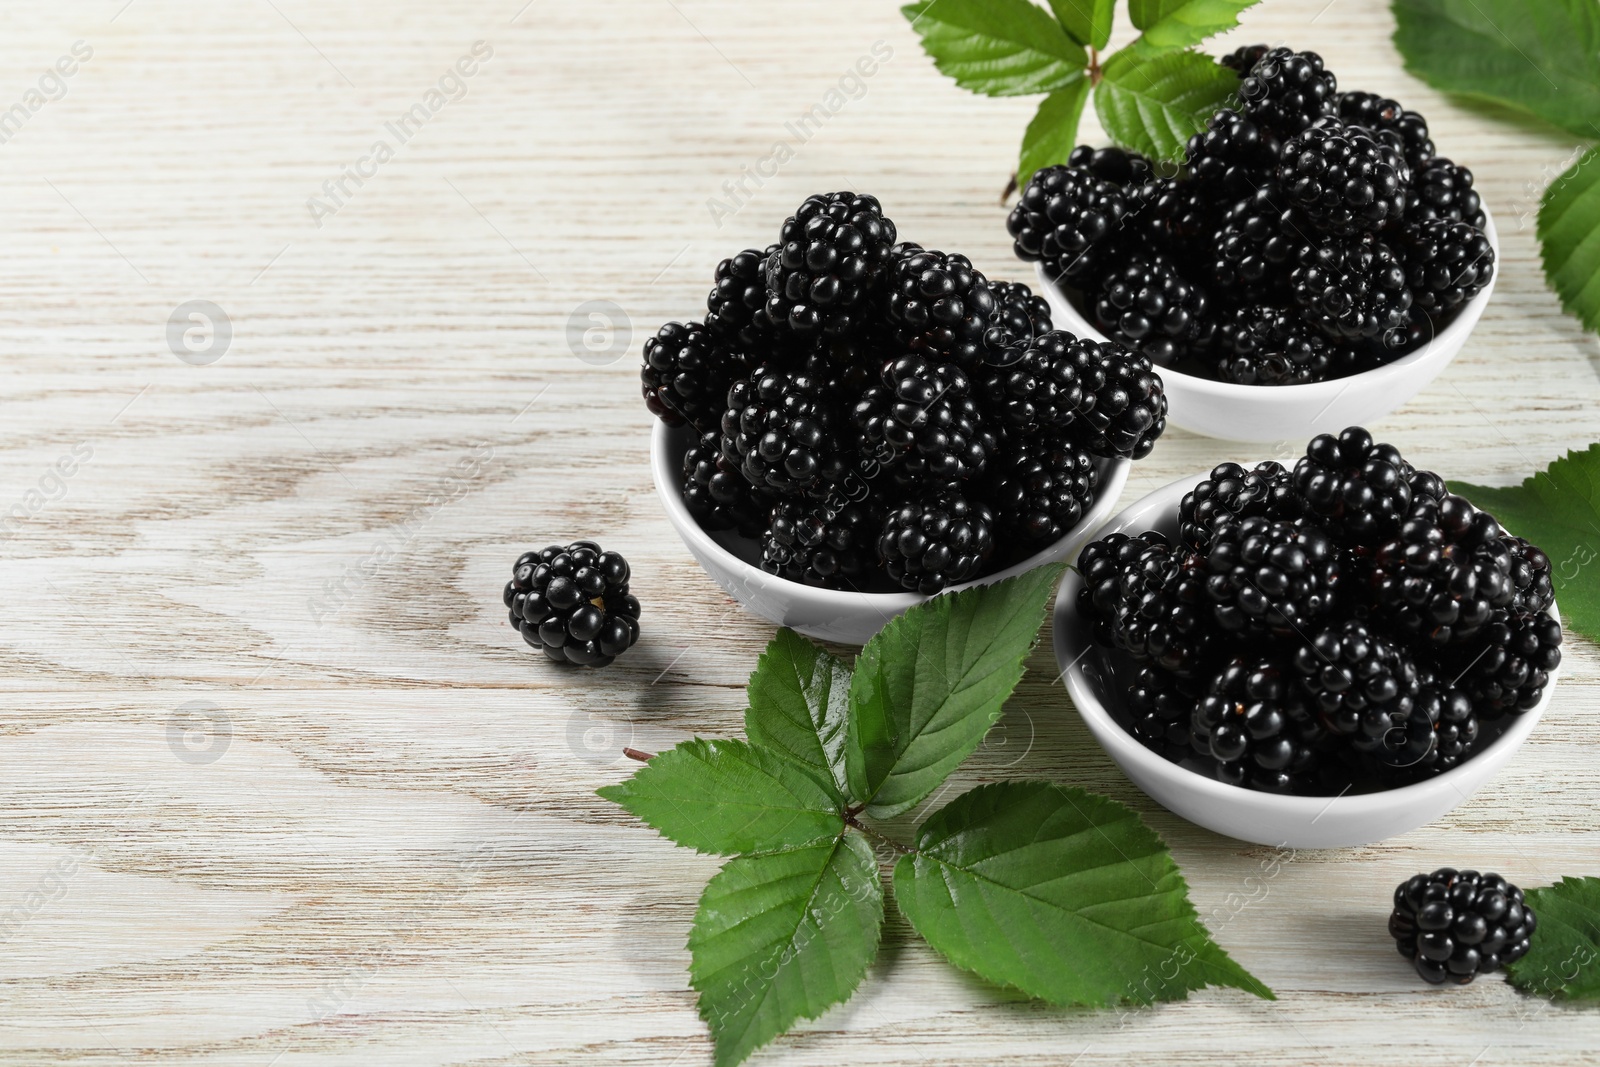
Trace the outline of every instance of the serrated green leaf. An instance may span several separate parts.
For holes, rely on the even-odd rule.
[[[862,837],[854,834],[802,849],[730,860],[704,890],[689,939],[691,984],[699,993],[699,1012],[713,1033],[717,1067],[730,1067],[801,1019],[813,1018],[852,995],[877,952],[883,917],[883,891],[876,858]]]
[[[1537,217],[1537,233],[1541,243],[1541,255],[1547,280],[1560,297],[1564,310],[1580,319],[1589,331],[1600,331],[1600,166],[1600,149],[1590,148],[1545,190]]]
[[[837,836],[842,831],[842,798],[824,777],[778,753],[737,740],[707,740],[695,738],[656,755],[629,780],[597,791],[602,797],[615,802],[676,843],[702,852],[730,855],[775,851],[807,845]]]
[[[1048,13],[1027,0],[923,0],[900,9],[921,37],[923,47],[938,69],[965,89],[993,96],[1023,95],[1053,91],[1078,77],[1087,63],[1087,54]]]
[[[933,597],[888,623],[861,651],[852,680],[846,764],[851,796],[874,818],[887,818],[908,810],[930,793],[981,743],[1023,673],[1023,661],[1038,633],[1045,607],[1063,569],[1051,564],[991,585]]]
[[[1017,181],[1019,186],[1024,186],[1035,171],[1043,167],[1066,162],[1076,143],[1079,120],[1090,89],[1088,78],[1081,79],[1046,96],[1026,129],[1020,152]]]
[[[1451,482],[1448,488],[1495,516],[1508,530],[1538,546],[1551,559],[1552,577],[1564,626],[1600,641],[1600,566],[1595,565],[1600,556],[1600,442],[1581,452],[1570,452],[1516,486],[1498,488]]]
[[[1395,42],[1408,71],[1438,89],[1504,104],[1527,112],[1588,139],[1600,134],[1600,3],[1583,0],[1394,0]]]
[[[848,789],[843,765],[851,668],[793,630],[780,629],[763,654],[748,684],[749,707],[744,718],[750,742],[785,754],[832,781],[842,797]]]
[[[1142,30],[1141,47],[1148,52],[1168,51],[1187,47],[1237,26],[1240,12],[1254,5],[1259,0],[1129,0],[1129,16],[1135,27]]]
[[[1180,159],[1189,136],[1203,129],[1208,118],[1238,89],[1237,74],[1196,52],[1186,51],[1148,55],[1130,47],[1117,52],[1105,64],[1104,75],[1094,97],[1101,124],[1116,143],[1159,159]]]
[[[1045,782],[1016,782],[982,786],[962,796],[931,817],[918,833],[916,853],[901,857],[893,871],[897,905],[920,935],[954,963],[989,980],[1054,1003],[1092,1005],[1179,999],[1206,985],[1232,986],[1271,1000],[1274,994],[1214,944],[1189,900],[1186,883],[1163,842],[1130,808],[1105,797]]]
[[[1113,23],[1115,0],[1049,0],[1051,7],[1060,23],[1072,39],[1080,44],[1102,50],[1109,41]]]
[[[1600,877],[1565,878],[1553,885],[1527,891],[1524,902],[1536,915],[1537,926],[1528,955],[1506,966],[1509,982],[1524,992],[1561,999],[1600,999]]]

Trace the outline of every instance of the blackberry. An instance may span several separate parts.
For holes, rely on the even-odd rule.
[[[1253,44],[1239,47],[1232,52],[1218,59],[1218,63],[1234,71],[1242,77],[1272,48],[1266,44]]]
[[[722,416],[721,452],[752,484],[786,492],[814,493],[840,481],[847,469],[841,437],[842,417],[819,381],[807,374],[779,370],[769,365],[755,369],[750,378],[736,381],[727,394],[727,409]]]
[[[1035,294],[1029,286],[1020,282],[990,282],[995,305],[982,343],[986,361],[996,365],[1007,365],[1020,353],[1019,346],[1024,348],[1053,327],[1049,304],[1044,298]]]
[[[977,576],[993,552],[993,514],[986,505],[956,493],[940,493],[906,503],[890,511],[878,537],[878,554],[889,577],[904,589],[929,595]]]
[[[1336,545],[1321,529],[1307,522],[1294,523],[1255,516],[1218,521],[1204,559],[1207,592],[1216,624],[1226,632],[1248,637],[1294,637],[1307,632],[1333,610],[1341,578],[1341,563]]]
[[[1207,122],[1207,129],[1191,136],[1186,147],[1185,164],[1191,179],[1213,195],[1231,198],[1248,196],[1275,175],[1284,147],[1277,136],[1235,110],[1223,108],[1214,113]]]
[[[1122,579],[1148,552],[1165,549],[1170,555],[1171,546],[1163,535],[1153,530],[1137,536],[1113,533],[1091,542],[1081,550],[1075,566],[1083,581],[1076,602],[1078,613],[1091,626],[1096,642],[1106,647],[1116,647],[1118,643],[1116,634],[1122,607]]]
[[[1192,718],[1192,742],[1195,748],[1209,753],[1217,762],[1217,777],[1228,783],[1271,792],[1294,792],[1310,775],[1317,765],[1325,735],[1292,683],[1292,674],[1280,660],[1235,658],[1210,680]]]
[[[1209,236],[1218,222],[1216,200],[1198,183],[1163,177],[1130,190],[1129,209],[1124,226],[1136,235],[1142,235],[1158,249],[1169,255],[1187,259],[1193,251],[1194,243]],[[1101,271],[1116,265],[1102,265]]]
[[[1544,552],[1520,537],[1508,535],[1501,538],[1493,551],[1504,552],[1508,559],[1507,571],[1510,576],[1513,588],[1513,597],[1509,607],[1515,612],[1526,614],[1537,614],[1546,612],[1555,603],[1551,575],[1551,562]]]
[[[1239,199],[1224,212],[1218,229],[1213,233],[1202,275],[1215,293],[1230,294],[1242,302],[1266,298],[1275,303],[1286,303],[1288,294],[1287,275],[1303,245],[1309,243],[1303,235],[1301,219],[1288,209],[1276,183],[1266,183],[1249,196]]]
[[[686,507],[702,528],[711,531],[733,529],[743,536],[754,537],[767,527],[772,500],[766,492],[751,485],[734,465],[722,455],[718,431],[702,435],[686,450],[683,461],[683,494]]]
[[[1277,521],[1291,521],[1301,516],[1302,505],[1295,491],[1292,474],[1276,461],[1265,461],[1248,470],[1236,463],[1227,462],[1217,466],[1180,501],[1178,533],[1184,544],[1199,552],[1208,552],[1214,532],[1219,525],[1252,517],[1262,517]]]
[[[1164,542],[1146,546],[1120,573],[1111,631],[1113,643],[1139,660],[1149,660],[1164,671],[1182,677],[1203,677],[1214,665],[1221,643],[1215,629],[1209,625],[1206,584],[1201,558],[1183,547]]]
[[[1334,238],[1300,249],[1290,280],[1293,297],[1305,317],[1332,339],[1373,338],[1407,324],[1414,296],[1407,287],[1404,265],[1387,244],[1367,233],[1354,237]]]
[[[1194,680],[1181,678],[1150,665],[1144,665],[1139,671],[1128,690],[1129,709],[1132,716],[1131,733],[1147,747],[1173,762],[1180,762],[1191,750],[1191,735],[1194,712],[1199,702],[1201,688]]]
[[[1435,157],[1415,169],[1411,192],[1408,197],[1407,212],[1409,219],[1423,221],[1439,219],[1465,222],[1482,230],[1486,222],[1479,195],[1473,188],[1474,180],[1470,170],[1442,157]]]
[[[1147,254],[1134,257],[1124,268],[1103,277],[1095,306],[1096,323],[1103,332],[1140,352],[1158,366],[1170,367],[1196,350],[1204,348],[1209,337],[1207,327],[1208,300],[1204,292],[1184,279],[1174,264],[1159,255]]]
[[[1071,425],[1084,405],[1084,391],[1079,378],[1078,349],[1093,342],[1080,341],[1067,332],[1052,330],[1038,336],[1005,366],[985,368],[978,381],[978,397],[991,418],[1007,431],[1025,437],[1062,430]]]
[[[1319,630],[1296,650],[1293,661],[1301,685],[1324,724],[1334,735],[1349,739],[1354,749],[1387,766],[1411,766],[1423,760],[1433,750],[1435,721],[1429,719],[1430,706],[1417,707],[1421,680],[1415,663],[1404,650],[1358,620],[1351,620]]]
[[[1141,459],[1148,455],[1165,429],[1168,403],[1160,376],[1154,372],[1149,357],[1134,354],[1116,343],[1101,343],[1086,338],[1073,340],[1065,346],[1065,354],[1074,362],[1083,394],[1079,417],[1086,430],[1080,439],[1092,454],[1107,458]]]
[[[747,249],[721,261],[715,271],[714,286],[707,298],[706,327],[716,336],[748,352],[770,346],[774,328],[766,313],[765,262],[779,247],[773,244],[765,250]]]
[[[1094,178],[1124,186],[1137,186],[1149,181],[1154,175],[1151,163],[1144,155],[1115,145],[1096,149],[1088,145],[1079,145],[1074,148],[1068,157],[1067,166],[1088,172]]]
[[[1035,441],[1021,441],[996,472],[987,498],[996,516],[997,529],[1017,541],[1015,556],[1024,557],[1044,545],[1058,540],[1079,523],[1099,484],[1099,469],[1093,456],[1066,436],[1052,436]]]
[[[1412,961],[1419,976],[1431,984],[1469,984],[1478,974],[1491,972],[1524,956],[1530,949],[1530,940],[1538,925],[1535,913],[1526,905],[1523,891],[1499,875],[1446,867],[1410,878],[1395,889],[1388,928],[1401,955]]]
[[[1415,498],[1396,536],[1372,551],[1368,594],[1381,615],[1401,633],[1416,642],[1438,646],[1461,643],[1471,638],[1490,622],[1496,610],[1510,606],[1516,592],[1511,573],[1513,562],[1509,547],[1503,544],[1503,530],[1493,517],[1461,497],[1446,493],[1441,499]]]
[[[853,409],[852,418],[860,434],[865,453],[881,464],[891,465],[902,480],[917,483],[945,483],[972,478],[983,471],[990,455],[998,451],[998,445],[985,426],[976,402],[969,395],[971,386],[965,373],[953,363],[934,363],[918,356],[906,356],[888,363],[882,373],[882,387],[869,388]]]
[[[1414,296],[1416,306],[1433,315],[1451,311],[1468,301],[1488,284],[1494,273],[1495,257],[1491,244],[1482,231],[1467,223],[1440,219],[1409,224],[1401,233],[1399,243],[1404,256],[1407,283]]]
[[[1363,127],[1347,125],[1334,117],[1318,121],[1284,143],[1277,175],[1286,199],[1320,230],[1341,236],[1378,231],[1399,221],[1403,214],[1411,172],[1399,150]]]
[[[819,505],[787,500],[774,507],[769,530],[762,536],[762,569],[785,579],[819,587],[843,589],[861,589],[869,582],[876,564],[876,542],[883,513],[869,502]]]
[[[640,605],[629,592],[630,567],[619,553],[602,551],[596,542],[584,540],[567,545],[551,545],[540,551],[524,553],[514,564],[512,580],[505,586],[503,601],[510,610],[510,621],[530,646],[537,647],[554,662],[603,668],[638,641]]]
[[[896,327],[901,346],[917,355],[970,368],[982,360],[985,352],[984,341],[997,305],[986,276],[974,269],[966,257],[910,246],[906,254],[896,257],[889,271],[887,316]]]
[[[1242,78],[1239,91],[1247,115],[1268,129],[1282,136],[1292,136],[1322,117],[1333,114],[1337,106],[1337,82],[1332,72],[1325,69],[1322,58],[1315,52],[1298,53],[1280,46],[1266,51]]]
[[[1561,660],[1562,629],[1560,623],[1547,614],[1527,614],[1501,609],[1483,629],[1480,651],[1470,659],[1460,682],[1480,716],[1494,717],[1504,713],[1521,714],[1537,705],[1549,681],[1549,673],[1557,668]]]
[[[715,428],[722,415],[729,386],[746,370],[743,356],[718,339],[703,324],[667,322],[644,345],[641,379],[643,396],[650,412],[667,425],[689,424],[702,433]]]
[[[1419,668],[1419,688],[1413,718],[1421,717],[1433,723],[1433,743],[1430,750],[1412,765],[1417,774],[1436,774],[1452,768],[1472,754],[1480,733],[1480,725],[1470,697],[1464,690],[1441,679],[1431,671]]]
[[[848,333],[886,266],[897,235],[893,222],[884,216],[877,198],[847,191],[809,196],[782,226],[779,243],[766,260],[767,315],[775,322],[801,334]]]
[[[1435,151],[1424,116],[1416,112],[1406,110],[1397,102],[1369,92],[1348,91],[1339,94],[1337,113],[1342,120],[1349,124],[1366,128],[1398,147],[1409,166],[1414,170],[1434,158]]]
[[[1356,544],[1375,545],[1395,534],[1411,510],[1410,468],[1392,445],[1375,443],[1370,433],[1360,427],[1350,427],[1336,437],[1326,433],[1313,438],[1294,470],[1295,487],[1305,503],[1308,514],[1334,534]]]
[[[1267,304],[1252,304],[1234,310],[1216,325],[1214,341],[1217,375],[1221,380],[1244,385],[1295,385],[1326,380],[1349,371],[1348,349],[1341,350],[1314,329],[1304,324],[1289,311]]]
[[[1352,372],[1386,364],[1432,340],[1436,333],[1434,321],[1428,313],[1413,303],[1403,324],[1382,331],[1372,337],[1352,342],[1357,365]]]
[[[1041,262],[1050,277],[1074,280],[1096,277],[1104,266],[1115,261],[1117,240],[1129,208],[1127,191],[1115,183],[1097,179],[1085,171],[1058,165],[1040,169],[1030,179],[1007,218],[1007,229],[1014,241],[1014,253],[1024,261]]]

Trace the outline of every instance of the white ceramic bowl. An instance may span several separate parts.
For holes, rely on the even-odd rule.
[[[1325,848],[1368,844],[1413,830],[1448,813],[1502,769],[1536,726],[1555,691],[1557,670],[1537,707],[1508,720],[1502,733],[1469,759],[1454,768],[1425,781],[1385,791],[1329,797],[1277,795],[1225,784],[1190,766],[1171,763],[1139,742],[1119,722],[1124,695],[1113,683],[1106,656],[1075,609],[1082,582],[1076,571],[1068,571],[1058,593],[1054,611],[1054,646],[1070,697],[1094,737],[1134,784],[1171,812],[1216,832],[1250,842],[1295,848]],[[1154,529],[1172,536],[1176,529],[1177,508],[1183,495],[1205,476],[1177,480],[1139,500],[1112,519],[1096,536]]]
[[[681,461],[692,432],[685,428],[670,428],[657,421],[652,436],[652,468],[656,489],[669,519],[693,556],[726,592],[754,614],[817,639],[843,644],[862,645],[892,618],[928,598],[920,594],[897,592],[861,592],[820,589],[782,579],[760,569],[758,543],[730,532],[706,532],[687,511],[681,492]],[[1126,483],[1130,465],[1127,460],[1101,460],[1098,493],[1076,527],[1055,543],[1014,566],[957,587],[953,590],[996,582],[1043,564],[1072,558],[1112,510]]]
[[[1390,364],[1352,376],[1320,383],[1286,386],[1245,386],[1198,377],[1167,369],[1160,369],[1169,403],[1168,423],[1205,436],[1240,441],[1267,442],[1308,439],[1318,433],[1339,431],[1351,425],[1364,425],[1398,408],[1427,386],[1460,351],[1485,308],[1503,264],[1493,221],[1485,207],[1485,233],[1495,253],[1496,269],[1493,278],[1432,340]],[[1036,264],[1040,291],[1050,305],[1054,325],[1075,334],[1103,341],[1105,336],[1075,308],[1060,287]]]

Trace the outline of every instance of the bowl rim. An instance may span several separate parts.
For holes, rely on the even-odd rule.
[[[1333,400],[1357,380],[1397,375],[1406,369],[1439,357],[1442,352],[1452,355],[1464,345],[1486,306],[1501,274],[1503,261],[1494,220],[1486,204],[1482,204],[1485,221],[1483,231],[1494,253],[1496,270],[1483,289],[1459,309],[1445,328],[1415,350],[1389,363],[1353,374],[1320,382],[1291,385],[1244,385],[1202,377],[1165,367],[1156,368],[1164,383],[1181,382],[1180,387],[1211,399],[1254,397],[1269,389],[1272,396],[1309,402],[1324,399]],[[1034,268],[1040,285],[1056,295],[1071,315],[1070,321],[1059,324],[1057,328],[1069,328],[1081,336],[1104,343],[1110,340],[1079,311],[1066,294],[1067,287],[1045,273],[1042,262],[1034,262]],[[1050,307],[1055,318],[1058,307],[1053,300]]]
[[[1081,576],[1074,565],[1062,576],[1053,613],[1053,645],[1072,704],[1098,741],[1119,765],[1130,763],[1139,770],[1218,801],[1270,806],[1289,817],[1308,816],[1318,820],[1338,799],[1349,817],[1378,814],[1408,800],[1434,795],[1446,788],[1454,789],[1464,801],[1473,791],[1457,784],[1492,758],[1509,759],[1533,732],[1552,699],[1564,664],[1551,671],[1546,689],[1535,707],[1515,717],[1502,733],[1470,759],[1429,779],[1366,793],[1342,793],[1334,795],[1304,795],[1269,793],[1229,784],[1160,757],[1134,738],[1115,718],[1092,689],[1079,666],[1088,649],[1069,662],[1068,634],[1074,628],[1060,624],[1065,613],[1074,612]],[[1138,525],[1150,529],[1149,513],[1168,504],[1175,510],[1182,494],[1209,475],[1210,471],[1174,480],[1142,496],[1107,521],[1096,534],[1096,539]],[[1548,614],[1560,621],[1558,607],[1553,603]]]
[[[820,606],[829,606],[844,611],[867,603],[895,615],[932,598],[928,595],[911,592],[869,592],[827,589],[793,581],[765,571],[730,551],[708,533],[688,511],[674,475],[680,462],[670,457],[669,436],[686,428],[672,427],[653,419],[651,443],[651,465],[656,489],[671,522],[682,537],[694,539],[691,547],[696,557],[703,553],[719,565],[770,586],[792,589]],[[1042,550],[1002,570],[945,588],[938,595],[996,583],[1058,559],[1060,546],[1094,532],[1095,527],[1086,526],[1089,510],[1108,498],[1113,507],[1121,495],[1129,476],[1132,460],[1119,458],[1103,460],[1108,466],[1085,518]]]

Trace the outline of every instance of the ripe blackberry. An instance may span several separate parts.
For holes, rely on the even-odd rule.
[[[1129,208],[1127,191],[1113,182],[1100,180],[1083,170],[1058,165],[1040,169],[1030,179],[1007,218],[1007,229],[1014,241],[1014,253],[1024,261],[1042,262],[1049,277],[1075,280],[1096,277],[1106,265],[1115,261],[1117,239]]]
[[[994,551],[992,513],[986,505],[956,493],[941,493],[905,503],[889,512],[879,535],[877,548],[888,576],[902,588],[928,595],[977,576]]]
[[[603,668],[634,644],[639,636],[639,601],[628,592],[630,569],[621,554],[603,551],[596,542],[585,540],[566,545],[551,545],[540,551],[524,553],[514,564],[512,580],[506,585],[502,599],[510,611],[510,621],[529,645],[540,649],[554,662]]]
[[[1284,143],[1277,176],[1287,201],[1320,230],[1345,237],[1360,232],[1376,232],[1398,222],[1403,215],[1411,172],[1399,150],[1363,127],[1347,125],[1335,117],[1318,121]]]
[[[864,452],[881,464],[890,465],[902,481],[917,484],[945,483],[969,479],[981,473],[998,445],[985,426],[976,402],[969,395],[971,386],[965,373],[953,363],[934,363],[913,354],[888,363],[882,373],[882,386],[869,388],[855,406],[851,416],[861,436]]]
[[[1242,77],[1272,48],[1266,44],[1253,44],[1239,47],[1232,52],[1218,59],[1218,63],[1234,71]]]
[[[1137,237],[1142,236],[1155,246],[1153,250],[1186,260],[1194,253],[1194,243],[1210,236],[1217,223],[1218,208],[1216,199],[1200,183],[1162,177],[1130,190],[1129,207],[1123,228],[1132,236],[1125,244],[1135,246]],[[1101,273],[1116,264],[1102,265]]]
[[[1090,542],[1081,550],[1075,566],[1083,581],[1076,602],[1078,612],[1091,626],[1096,642],[1106,647],[1116,647],[1115,629],[1121,605],[1121,585],[1123,573],[1131,568],[1147,550],[1159,546],[1171,547],[1164,535],[1154,531],[1148,531],[1135,537],[1122,533],[1114,533]]]
[[[767,314],[775,322],[801,334],[848,333],[886,266],[897,235],[893,222],[884,216],[877,198],[847,191],[809,196],[781,227],[779,245],[766,260]]]
[[[1234,202],[1224,213],[1203,261],[1201,276],[1214,293],[1228,294],[1241,302],[1262,299],[1281,304],[1287,302],[1289,273],[1310,228],[1289,209],[1276,183],[1265,183],[1255,192]]]
[[[1095,306],[1096,323],[1103,332],[1140,352],[1158,366],[1170,367],[1196,350],[1203,350],[1210,336],[1207,329],[1209,304],[1205,292],[1186,280],[1171,261],[1157,254],[1145,254],[1134,257],[1125,267],[1105,276],[1101,281]]]
[[[1482,231],[1465,222],[1453,222],[1440,219],[1409,224],[1400,232],[1399,245],[1404,257],[1407,284],[1414,296],[1416,306],[1434,315],[1451,311],[1468,301],[1487,285],[1494,273],[1495,257],[1491,244]]]
[[[1514,613],[1537,614],[1546,612],[1555,603],[1551,575],[1551,562],[1544,552],[1520,537],[1505,535],[1492,551],[1505,553],[1508,558],[1507,570],[1513,586],[1513,597],[1509,606]]]
[[[1375,545],[1394,535],[1410,512],[1412,501],[1409,466],[1393,446],[1374,442],[1371,434],[1361,427],[1349,427],[1336,437],[1326,433],[1313,438],[1294,470],[1295,487],[1306,504],[1307,513],[1330,532],[1356,544]]]
[[[771,344],[774,327],[766,312],[765,262],[779,247],[773,244],[765,250],[747,249],[721,261],[715,271],[714,286],[707,298],[706,326],[715,336],[748,352],[761,349]]]
[[[1242,78],[1239,90],[1246,114],[1268,129],[1282,136],[1292,136],[1318,119],[1335,113],[1337,105],[1337,82],[1333,73],[1325,69],[1322,58],[1315,52],[1298,53],[1282,47],[1266,51]]]
[[[711,531],[733,529],[743,536],[755,537],[766,528],[773,499],[767,492],[751,485],[735,466],[722,455],[719,431],[702,434],[686,451],[683,460],[683,494],[686,507],[702,528]]]
[[[1373,338],[1407,324],[1414,296],[1407,287],[1404,266],[1389,246],[1368,233],[1352,237],[1332,238],[1300,248],[1290,280],[1293,297],[1305,317],[1332,339]]]
[[[1178,533],[1184,544],[1201,553],[1209,551],[1213,534],[1219,525],[1252,517],[1261,517],[1277,521],[1291,521],[1302,516],[1302,505],[1294,488],[1292,474],[1276,461],[1265,461],[1248,470],[1236,463],[1227,462],[1217,466],[1180,501]]]
[[[1205,557],[1206,589],[1217,625],[1224,631],[1243,636],[1293,638],[1308,632],[1332,612],[1341,577],[1341,563],[1336,545],[1321,529],[1307,522],[1293,523],[1256,516],[1217,522]]]
[[[1230,312],[1216,325],[1214,339],[1217,375],[1221,380],[1246,385],[1294,385],[1322,381],[1349,370],[1348,350],[1341,350],[1289,311],[1269,304],[1250,304]]]
[[[1124,186],[1138,186],[1153,178],[1153,167],[1146,157],[1134,151],[1115,146],[1110,146],[1096,149],[1088,145],[1079,145],[1074,148],[1068,157],[1067,166],[1088,172],[1094,178]]]
[[[729,386],[746,370],[744,357],[699,323],[668,322],[644,344],[641,378],[643,396],[650,412],[667,425],[689,424],[702,433],[715,428],[722,415]]]
[[[1128,690],[1128,705],[1132,716],[1131,733],[1147,747],[1173,762],[1179,762],[1191,752],[1192,722],[1203,687],[1192,679],[1184,679],[1148,664],[1141,667]]]
[[[1442,157],[1435,157],[1415,169],[1407,207],[1408,218],[1412,220],[1429,220],[1440,219],[1465,222],[1482,230],[1486,220],[1478,193],[1473,189],[1474,179],[1470,170]]]
[[[1049,436],[1033,441],[1023,441],[997,466],[987,498],[996,516],[997,530],[1017,542],[1014,553],[1019,558],[1030,554],[1042,545],[1056,541],[1080,521],[1099,484],[1099,470],[1093,455],[1066,436]]]
[[[1035,294],[1029,286],[1020,282],[991,282],[990,287],[996,304],[982,342],[986,362],[997,365],[1009,364],[1019,353],[1019,346],[1024,348],[1053,328],[1049,304],[1044,298]]]
[[[1038,336],[1005,366],[985,368],[979,375],[977,392],[980,402],[992,420],[1006,431],[1024,437],[1063,430],[1073,422],[1084,405],[1084,391],[1080,381],[1076,350],[1086,343],[1063,331],[1051,330]]]
[[[842,589],[863,589],[874,573],[882,511],[869,502],[821,505],[787,500],[773,508],[770,528],[761,538],[763,570],[786,579],[818,587]]]
[[[757,368],[749,378],[736,381],[727,393],[727,410],[722,414],[721,441],[723,455],[739,468],[750,484],[787,492],[815,493],[839,481],[847,468],[841,436],[842,418],[819,380],[803,372],[782,371],[769,365]]]
[[[1180,545],[1162,543],[1145,547],[1134,561],[1122,568],[1111,632],[1115,646],[1176,676],[1189,678],[1204,677],[1215,665],[1222,643],[1208,616],[1206,581],[1201,558]]]
[[[1284,146],[1277,136],[1235,110],[1223,107],[1211,116],[1204,131],[1195,134],[1187,141],[1185,164],[1191,180],[1210,192],[1213,197],[1235,198],[1249,196],[1275,175]]]
[[[1371,337],[1351,342],[1356,359],[1356,365],[1352,372],[1386,364],[1432,340],[1437,332],[1432,316],[1414,303],[1406,314],[1406,321],[1401,325],[1384,330]]]
[[[1325,734],[1292,683],[1292,673],[1280,660],[1235,658],[1210,680],[1192,718],[1192,742],[1195,748],[1208,752],[1217,762],[1217,777],[1227,783],[1279,793],[1296,791],[1316,768]]]
[[[1562,629],[1560,623],[1547,614],[1525,614],[1502,609],[1495,612],[1480,638],[1482,649],[1470,660],[1460,683],[1470,697],[1474,707],[1481,716],[1492,717],[1506,713],[1519,714],[1537,706],[1549,681],[1549,672],[1554,671],[1561,661]],[[1466,659],[1466,649],[1459,659]]]
[[[1165,429],[1168,403],[1160,376],[1155,373],[1148,357],[1134,353],[1115,343],[1102,343],[1085,338],[1073,340],[1065,346],[1065,354],[1074,362],[1084,395],[1078,417],[1086,431],[1079,440],[1096,456],[1139,460],[1148,455]]]
[[[1416,776],[1440,773],[1457,765],[1473,753],[1480,733],[1480,725],[1470,697],[1464,690],[1440,678],[1431,670],[1419,669],[1419,687],[1413,718],[1421,717],[1433,723],[1433,743],[1429,752],[1407,768]]]
[[[1536,914],[1526,905],[1523,891],[1499,875],[1445,867],[1410,879],[1396,887],[1388,928],[1401,955],[1412,961],[1418,975],[1431,984],[1469,984],[1478,974],[1491,972],[1524,956],[1530,949],[1530,940],[1537,927]]]
[[[1516,592],[1511,573],[1513,561],[1509,546],[1503,544],[1503,530],[1493,517],[1461,497],[1446,493],[1441,499],[1415,498],[1395,537],[1372,551],[1368,594],[1378,613],[1397,631],[1417,643],[1438,646],[1466,642],[1490,622],[1496,610],[1510,606]]]
[[[1301,686],[1326,727],[1336,736],[1348,738],[1354,749],[1387,766],[1411,766],[1423,760],[1433,750],[1435,722],[1429,721],[1427,705],[1418,714],[1419,674],[1414,660],[1400,647],[1360,621],[1350,620],[1319,629],[1295,651],[1293,662]]]
[[[1425,119],[1421,114],[1403,109],[1399,103],[1372,93],[1357,91],[1347,91],[1339,95],[1337,113],[1344,122],[1371,130],[1400,148],[1407,163],[1414,170],[1434,158],[1435,151]]]
[[[983,359],[985,337],[996,309],[995,297],[984,274],[974,269],[967,257],[929,250],[910,244],[904,254],[895,258],[889,271],[887,307],[888,319],[894,324],[902,347],[918,356],[971,368]]]

